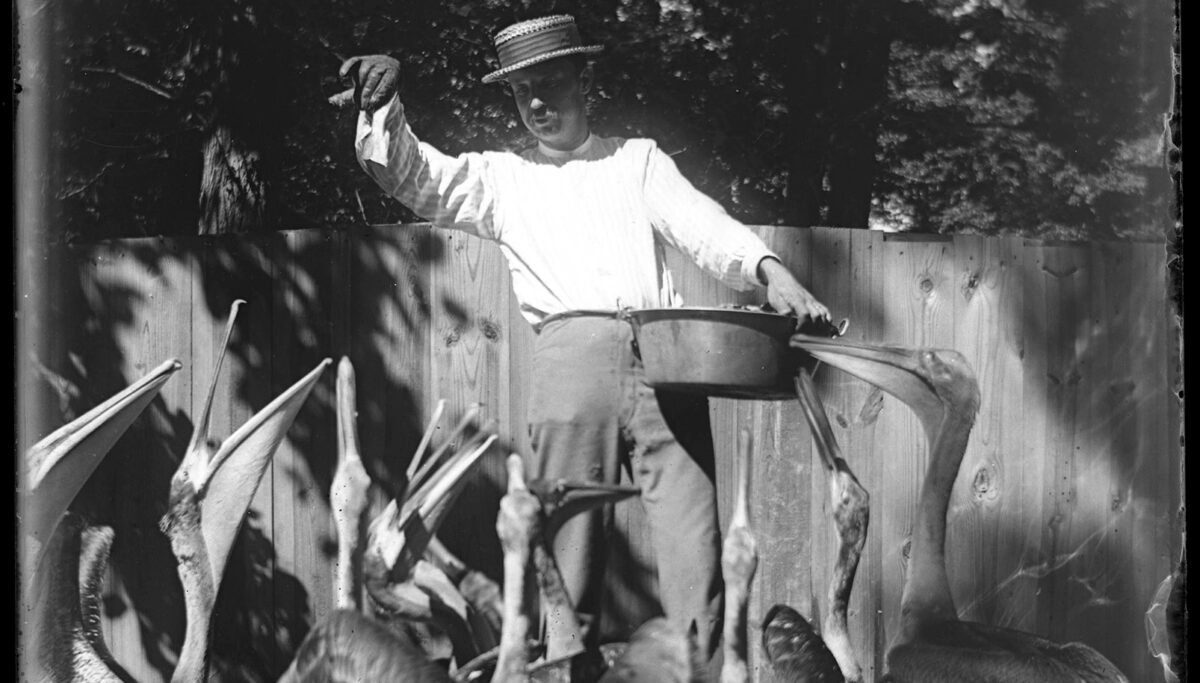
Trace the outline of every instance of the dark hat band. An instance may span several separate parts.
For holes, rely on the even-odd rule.
[[[514,37],[502,44],[497,46],[498,57],[502,68],[524,61],[540,54],[564,48],[579,47],[582,43],[577,27],[573,24],[565,24],[539,32]]]
[[[500,80],[515,71],[556,58],[577,55],[589,55],[601,52],[604,48],[599,45],[584,45],[573,18],[569,15],[556,15],[517,23],[504,29],[494,37],[500,68],[484,76],[483,82],[488,83]]]

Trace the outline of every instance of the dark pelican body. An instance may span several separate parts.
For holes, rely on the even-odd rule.
[[[769,610],[764,618],[762,645],[766,657],[770,664],[776,680],[800,683],[844,683],[845,679],[836,660],[821,637],[801,614],[787,605],[776,604]]]

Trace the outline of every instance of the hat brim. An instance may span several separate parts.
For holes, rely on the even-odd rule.
[[[600,45],[589,45],[557,49],[525,59],[490,73],[482,77],[482,83],[491,83],[504,80],[506,76],[515,71],[557,58],[584,54],[588,55],[602,52],[604,47]]]

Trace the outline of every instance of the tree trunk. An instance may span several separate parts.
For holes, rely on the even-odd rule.
[[[832,138],[832,148],[837,152],[830,157],[828,176],[828,224],[840,227],[867,228],[870,214],[873,184],[878,165],[876,156],[880,111],[886,99],[890,48],[890,37],[879,26],[887,22],[863,16],[861,21],[854,21],[843,36],[845,75],[837,106],[836,128]]]
[[[260,153],[235,136],[229,125],[217,125],[205,142],[200,197],[200,234],[241,233],[261,229],[266,225],[267,186]]]
[[[278,171],[286,113],[284,108],[289,57],[285,48],[262,27],[271,23],[270,5],[244,0],[216,0],[205,4],[199,23],[204,24],[205,41],[198,43],[193,62],[203,76],[197,80],[200,89],[193,97],[209,100],[207,136],[203,144],[203,164],[200,187],[198,228],[201,234],[240,233],[274,228],[275,209],[271,206],[273,182]]]
[[[786,52],[785,80],[789,115],[786,143],[790,160],[788,164],[787,197],[794,210],[788,222],[801,228],[821,223],[822,198],[828,149],[828,135],[824,125],[824,109],[829,103],[830,86],[828,65],[825,59],[828,46],[827,13],[835,10],[824,3],[797,2],[790,5],[785,14],[789,28],[789,42],[793,47]]]

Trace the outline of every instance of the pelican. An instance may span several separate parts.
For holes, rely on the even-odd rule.
[[[532,546],[525,561],[532,561],[542,604],[545,633],[538,657],[531,661],[527,645],[522,655],[528,661],[525,670],[529,679],[539,681],[592,680],[604,673],[605,662],[618,656],[613,647],[603,646],[597,651],[585,648],[582,628],[551,549],[553,536],[571,516],[639,494],[639,489],[633,487],[558,480],[534,480],[526,482],[520,457],[512,454],[506,462],[511,485],[515,477],[520,483],[509,492],[512,497],[537,502],[536,522],[532,530],[519,532],[530,535]],[[493,673],[497,680],[510,680],[502,673],[500,657],[503,653],[502,647],[481,654],[456,673],[456,679],[462,681],[482,680]],[[516,609],[508,600],[514,600],[507,583],[504,590],[505,618],[502,634],[508,632],[508,615]],[[504,525],[514,525],[525,517],[507,515]],[[507,568],[510,561],[506,552],[506,582],[510,581]],[[512,530],[501,531],[498,519],[498,531],[502,538]],[[525,605],[521,601],[520,606],[523,614]],[[511,640],[510,647],[518,647]]]
[[[1128,682],[1127,678],[1100,653],[1081,643],[1060,644],[1029,633],[959,620],[951,593],[944,558],[947,511],[952,487],[963,457],[980,402],[978,383],[966,359],[956,351],[871,345],[796,334],[790,343],[819,359],[883,389],[908,405],[923,425],[930,448],[929,465],[920,492],[909,565],[901,597],[901,626],[886,655],[888,674],[896,683],[983,680],[1001,683],[1011,681]]]
[[[639,494],[639,488],[559,480],[536,480],[525,482],[522,458],[514,454],[506,462],[510,490],[502,502],[496,528],[505,549],[504,638],[501,646],[493,680],[501,681],[520,680],[552,681],[593,679],[602,673],[603,653],[588,651],[583,642],[583,632],[551,548],[552,539],[565,522],[573,516]],[[517,636],[528,632],[529,620],[525,616],[524,583],[511,578],[519,560],[527,564],[532,559],[546,622],[546,633],[542,657],[531,663],[526,638]],[[510,630],[510,619],[519,614],[517,625]]]
[[[468,480],[466,475],[472,471],[497,439],[496,434],[489,434],[493,421],[465,441],[461,449],[443,464],[440,456],[466,431],[478,410],[478,406],[472,406],[444,445],[435,452],[406,486],[403,499],[395,499],[371,522],[363,563],[366,587],[373,608],[381,619],[405,625],[411,632],[416,624],[432,624],[443,631],[451,642],[453,658],[461,665],[478,655],[483,645],[490,646],[489,635],[477,633],[471,607],[450,578],[424,556],[429,543]]]
[[[94,588],[106,562],[112,531],[91,533],[81,519],[66,513],[68,507],[119,438],[160,392],[163,385],[182,365],[172,358],[157,367],[138,381],[35,444],[25,454],[24,482],[27,494],[21,546],[22,616],[29,639],[22,649],[22,667],[34,680],[79,681],[129,680],[107,651],[95,620],[96,608]],[[81,544],[86,553],[81,562]]]
[[[309,631],[280,682],[285,683],[398,680],[437,683],[451,681],[449,674],[409,637],[363,611],[356,579],[359,573],[358,550],[370,481],[361,461],[355,416],[356,394],[353,364],[344,356],[339,363],[336,399],[337,403],[338,463],[331,486],[330,499],[337,534],[338,550],[334,585],[335,609]],[[440,495],[456,495],[457,486],[440,489]],[[470,468],[457,468],[456,472],[460,482]],[[441,518],[435,518],[430,525],[435,529]],[[426,443],[424,439],[418,450],[418,458]],[[377,579],[386,583],[386,575]],[[383,569],[376,563],[377,573]]]
[[[357,549],[370,480],[361,461],[355,417],[355,382],[352,362],[343,357],[338,368],[337,401],[339,458],[330,495],[338,538],[338,566],[335,576],[335,603],[338,608],[310,630],[281,681],[372,680],[450,681],[446,669],[412,639],[405,629],[413,622],[438,622],[457,637],[470,638],[467,603],[443,573],[421,557],[457,496],[496,438],[483,431],[471,437],[458,452],[442,462],[450,443],[463,434],[480,407],[472,405],[446,444],[422,463],[422,456],[431,439],[445,402],[440,402],[409,467],[409,476],[401,495],[371,522],[362,565],[371,602],[365,615],[360,607],[356,584]]]
[[[359,542],[368,501],[368,494],[371,481],[361,459],[357,430],[355,426],[355,400],[356,386],[353,365],[347,357],[342,357],[337,367],[336,404],[338,463],[331,483],[330,500],[337,535],[338,551],[335,566],[334,602],[336,609],[361,609],[361,594],[357,587],[356,577],[360,569]]]
[[[847,612],[853,581],[865,542],[869,518],[869,495],[850,470],[842,455],[811,377],[802,369],[795,378],[798,397],[811,430],[820,460],[829,475],[830,492],[839,547],[828,591],[829,611],[823,626],[823,634],[819,636],[803,616],[787,605],[773,605],[764,619],[763,644],[777,676],[783,680],[844,681],[851,683],[861,683],[861,668],[851,646],[847,621]],[[829,666],[831,656],[836,668]]]
[[[865,539],[869,518],[869,496],[850,470],[842,455],[811,377],[807,371],[801,370],[795,378],[798,398],[812,433],[820,461],[829,474],[830,493],[839,543],[837,558],[828,591],[829,611],[820,635],[796,609],[778,603],[769,609],[763,623],[763,648],[777,678],[782,681],[842,682],[858,683],[862,681],[861,668],[850,644],[847,620],[849,598]]]
[[[540,504],[526,486],[521,457],[513,454],[506,461],[508,479],[506,495],[501,499],[496,524],[497,533],[504,553],[503,623],[501,640],[493,680],[507,682],[529,681],[529,657],[527,639],[530,628],[530,620],[526,603],[526,580],[532,549],[541,531]]]
[[[364,570],[379,619],[361,613],[344,596],[356,593],[339,571],[335,593],[341,606],[309,632],[279,683],[323,681],[403,680],[440,682],[452,680],[448,672],[409,638],[389,626],[399,621],[444,618],[456,597],[433,566],[421,558],[469,473],[497,437],[489,436],[480,446],[478,436],[440,467],[437,453],[418,467],[427,439],[421,440],[403,500],[396,499],[372,522]],[[503,665],[505,671],[522,671],[528,677],[528,624],[523,587],[532,551],[525,538],[539,538],[543,518],[558,527],[565,516],[613,498],[614,494],[606,489],[590,497],[564,484],[545,488],[558,492],[556,514],[546,515],[542,503],[535,498],[538,513],[532,522],[514,511],[523,505],[515,500],[532,496],[524,482],[519,455],[509,458],[510,490],[503,502],[497,526],[506,550],[505,582],[522,588],[505,591],[500,642],[492,657],[458,669],[454,680],[472,680],[486,673],[485,663]],[[353,368],[346,361],[339,365],[339,472],[351,472],[357,438],[353,424]],[[351,558],[359,526],[354,522],[355,506],[335,506],[334,514],[346,516],[336,524],[339,534],[339,558]],[[349,483],[339,499],[354,500],[365,498],[366,480],[357,476],[334,477]],[[450,440],[462,434],[468,420],[464,418]],[[425,435],[431,435],[436,415]],[[633,495],[623,489],[617,495]]]
[[[455,555],[436,536],[432,536],[425,554],[425,559],[447,576],[452,583],[482,621],[477,630],[490,632],[498,638],[502,628],[503,615],[502,591],[500,586],[486,574],[470,567]]]
[[[304,402],[331,361],[325,358],[311,371],[252,417],[218,446],[210,438],[210,417],[218,378],[238,310],[243,301],[233,302],[224,338],[205,402],[184,455],[171,480],[168,511],[160,522],[160,529],[168,538],[178,563],[178,572],[184,591],[186,618],[185,638],[171,679],[173,683],[199,683],[206,680],[209,666],[208,645],[212,611],[232,546],[266,468]]]

